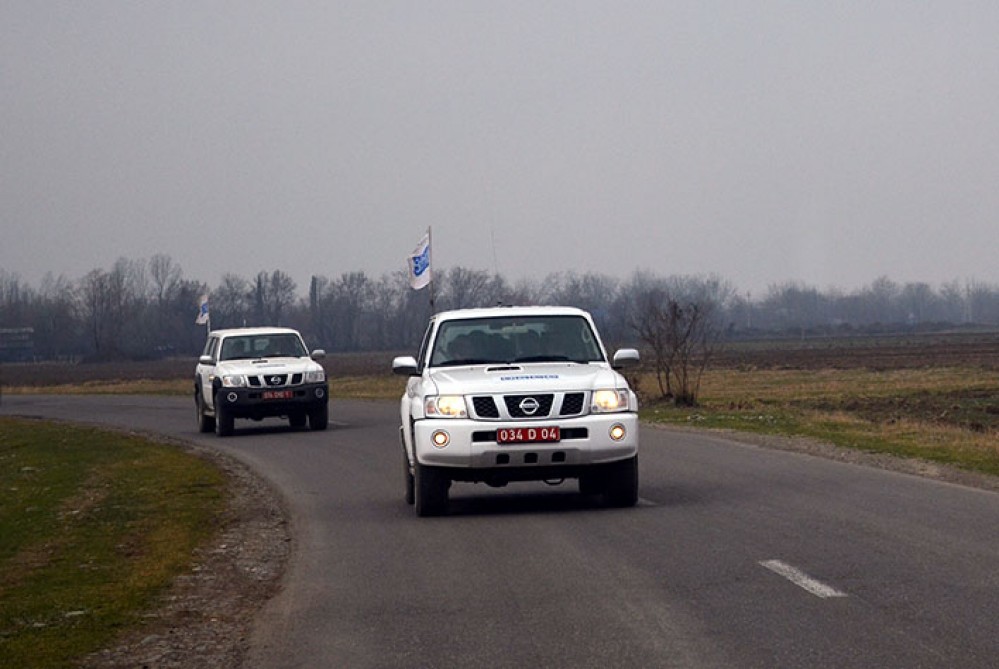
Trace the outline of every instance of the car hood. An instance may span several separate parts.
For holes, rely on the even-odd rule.
[[[429,379],[436,387],[438,394],[502,394],[592,390],[596,388],[623,388],[628,386],[622,376],[605,364],[549,363],[516,365],[481,365],[462,367],[429,369]]]
[[[231,360],[218,363],[215,373],[219,375],[232,375],[237,374],[251,376],[273,374],[286,374],[303,373],[307,371],[318,371],[322,367],[310,358],[273,358],[238,360]]]

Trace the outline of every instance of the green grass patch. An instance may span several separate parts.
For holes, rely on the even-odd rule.
[[[49,668],[73,666],[75,660],[109,645],[118,633],[136,623],[174,577],[190,566],[194,549],[214,533],[224,504],[225,477],[212,465],[174,447],[135,436],[92,428],[37,421],[0,418],[0,657],[4,666]]]

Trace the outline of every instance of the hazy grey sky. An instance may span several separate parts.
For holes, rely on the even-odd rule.
[[[899,282],[999,281],[999,2],[943,1],[631,2],[561,1],[348,2],[4,0],[0,5],[0,268],[35,283],[48,271],[74,279],[118,259],[170,254],[189,277],[215,284],[224,272],[287,271],[303,290],[310,275],[362,270],[374,276],[404,267],[404,257],[432,224],[436,266],[497,270],[511,280],[573,269],[627,277],[637,268],[664,274],[719,274],[743,291],[763,292],[769,284],[794,280],[818,287],[857,288],[884,274]]]

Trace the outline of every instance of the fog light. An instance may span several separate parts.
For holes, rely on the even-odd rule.
[[[238,396],[235,392],[230,392],[227,396],[228,401],[232,403],[234,403],[238,400]]]
[[[448,432],[441,430],[437,430],[432,435],[432,441],[435,447],[439,448],[443,448],[447,446],[449,442],[450,438]]]
[[[625,438],[626,434],[626,430],[623,424],[614,424],[609,431],[609,435],[612,440],[616,441],[620,441]]]
[[[324,398],[325,393],[323,389],[321,388],[316,388],[315,391],[315,396],[320,399]]]

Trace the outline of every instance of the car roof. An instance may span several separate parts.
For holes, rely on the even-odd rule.
[[[576,307],[556,306],[503,306],[505,307],[473,308],[445,311],[435,314],[434,319],[438,321],[462,319],[528,316],[581,316],[589,319],[589,313]]]
[[[237,336],[241,335],[246,336],[277,334],[290,334],[299,335],[298,331],[292,328],[276,327],[250,327],[246,328],[240,328],[213,330],[210,335],[221,337]]]

